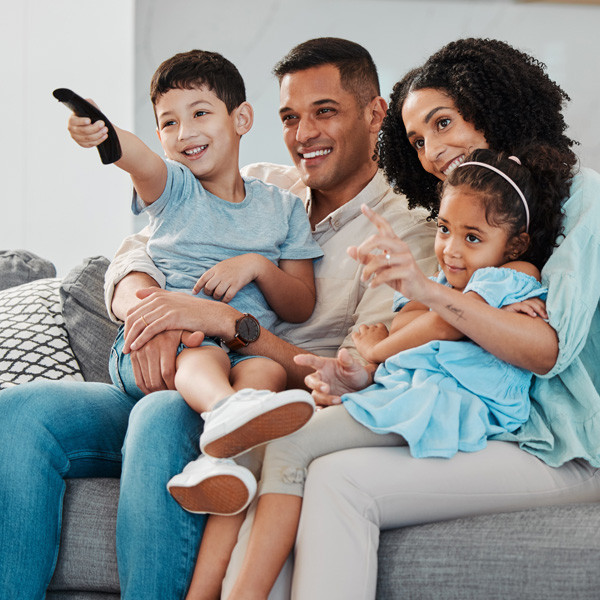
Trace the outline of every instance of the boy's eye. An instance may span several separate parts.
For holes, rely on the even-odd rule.
[[[475,235],[473,234],[469,234],[466,236],[466,240],[470,243],[479,243],[480,241],[480,239]]]
[[[167,127],[175,124],[175,122],[174,120],[170,120],[165,122],[161,125],[161,129],[163,129]]]
[[[196,117],[203,116],[207,114],[207,112],[202,110],[200,110],[196,112],[194,116]]]

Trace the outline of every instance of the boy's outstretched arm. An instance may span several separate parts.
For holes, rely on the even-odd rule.
[[[165,188],[167,177],[167,170],[162,158],[143,143],[138,137],[131,133],[115,126],[122,152],[122,157],[114,164],[130,174],[134,186],[139,196],[145,204],[151,204],[159,198]],[[108,137],[108,131],[103,121],[91,122],[89,118],[72,114],[68,121],[68,131],[76,143],[85,148],[96,147]]]

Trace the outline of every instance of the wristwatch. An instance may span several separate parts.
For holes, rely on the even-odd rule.
[[[260,335],[260,325],[257,319],[253,316],[245,312],[240,318],[236,320],[235,329],[236,332],[234,337],[229,340],[223,340],[223,343],[231,350],[237,350],[250,344],[258,339]]]

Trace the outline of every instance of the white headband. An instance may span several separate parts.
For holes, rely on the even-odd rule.
[[[521,199],[526,215],[526,233],[529,229],[530,219],[528,204],[524,195],[520,188],[517,185],[509,176],[499,169],[491,165],[481,162],[471,161],[469,162],[464,162],[458,166],[463,167],[468,165],[479,166],[486,168],[495,172],[509,182],[518,194]],[[520,161],[514,157],[509,157],[512,159],[520,164]]]

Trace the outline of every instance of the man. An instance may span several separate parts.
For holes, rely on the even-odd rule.
[[[297,325],[280,322],[270,331],[261,328],[259,334],[247,340],[237,324],[242,315],[227,304],[159,290],[163,278],[144,252],[145,235],[127,239],[107,273],[107,305],[114,315],[125,322],[137,384],[150,395],[140,400],[133,410],[125,443],[117,533],[120,575],[125,598],[133,588],[150,588],[148,576],[165,589],[165,581],[189,572],[189,559],[176,565],[171,555],[194,556],[202,527],[200,516],[186,514],[167,494],[166,481],[199,453],[197,442],[202,426],[201,418],[185,408],[183,400],[173,390],[174,359],[182,330],[198,331],[227,340],[238,334],[247,345],[238,351],[270,357],[286,367],[289,388],[301,386],[309,370],[294,363],[293,356],[308,352],[333,357],[342,346],[352,349],[351,333],[362,324],[391,320],[391,289],[370,289],[360,279],[361,267],[346,254],[347,247],[363,240],[375,231],[360,211],[361,203],[386,216],[399,236],[407,242],[424,272],[434,272],[433,231],[423,211],[408,211],[406,199],[392,193],[374,159],[377,136],[388,106],[380,95],[376,69],[368,52],[356,43],[333,38],[321,38],[298,45],[274,69],[280,84],[280,114],[285,142],[295,167],[262,163],[249,166],[242,173],[291,190],[304,199],[315,238],[325,254],[315,265],[317,306],[307,322]],[[192,584],[202,586],[201,560]]]

